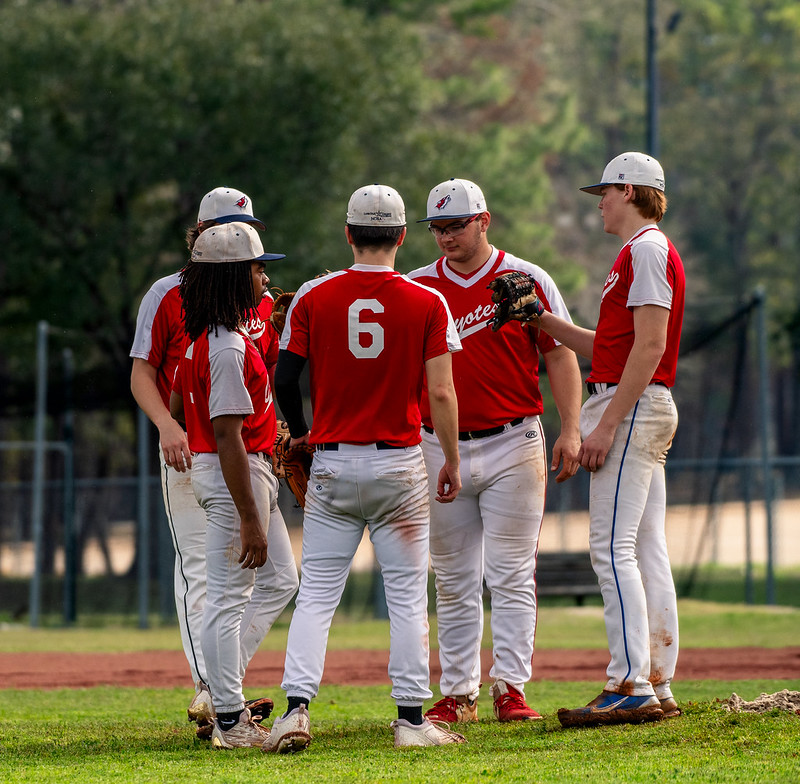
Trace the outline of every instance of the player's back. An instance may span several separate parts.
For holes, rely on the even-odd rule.
[[[413,282],[389,268],[356,265],[352,268],[311,281],[300,288],[293,304],[289,327],[281,346],[309,358],[313,414],[312,443],[334,442],[369,443],[381,440],[410,445],[419,442],[419,405],[425,361],[448,351],[448,324],[452,324],[442,297],[429,289]]]

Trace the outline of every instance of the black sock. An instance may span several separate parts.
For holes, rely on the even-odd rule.
[[[223,731],[228,731],[239,722],[240,712],[233,712],[231,713],[217,713],[217,722]]]
[[[422,706],[397,706],[398,712],[398,718],[404,719],[413,725],[421,725],[423,722]]]
[[[293,710],[303,705],[308,709],[309,703],[309,699],[302,697],[288,697],[287,700],[288,704],[286,713],[283,714],[283,717],[287,716]]]

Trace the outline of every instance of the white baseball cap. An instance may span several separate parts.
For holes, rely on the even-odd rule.
[[[231,222],[212,227],[201,233],[195,243],[191,253],[192,262],[205,263],[226,263],[252,260],[257,261],[277,260],[285,258],[285,254],[265,253],[258,232],[249,224],[241,222]]]
[[[262,230],[266,229],[264,223],[253,216],[252,200],[243,192],[229,187],[218,187],[206,194],[201,201],[198,214],[198,223],[209,221],[214,221],[220,224],[239,221],[252,224]]]
[[[427,217],[416,222],[469,217],[487,211],[487,205],[482,191],[474,182],[464,179],[456,179],[452,178],[434,187],[429,194],[427,202]]]
[[[402,227],[406,225],[406,218],[404,202],[398,193],[393,189],[385,185],[374,184],[364,186],[354,191],[349,201],[346,220],[347,224],[355,226],[369,226]]]
[[[626,152],[616,157],[608,163],[604,170],[601,182],[593,185],[580,188],[581,191],[596,195],[601,195],[602,188],[614,184],[627,184],[653,187],[663,192],[665,188],[664,172],[659,162],[654,158],[639,152]]]

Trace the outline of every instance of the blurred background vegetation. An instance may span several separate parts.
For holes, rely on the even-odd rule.
[[[395,186],[406,200],[410,231],[397,263],[403,272],[434,260],[437,248],[421,224],[428,190],[447,177],[467,177],[483,187],[493,218],[490,241],[546,268],[559,284],[578,324],[595,324],[600,287],[617,251],[617,239],[604,235],[596,201],[577,189],[598,179],[607,161],[624,150],[647,148],[646,0],[439,0],[72,0],[16,0],[0,5],[0,410],[0,443],[32,438],[36,326],[41,319],[50,323],[51,367],[48,438],[59,439],[66,426],[59,349],[69,347],[75,356],[74,421],[78,478],[130,476],[136,471],[135,406],[129,391],[129,353],[139,301],[154,279],[179,269],[187,259],[183,236],[204,193],[221,184],[245,190],[267,225],[264,247],[288,255],[268,269],[274,285],[289,290],[322,271],[350,265],[342,230],[348,196],[361,183],[382,182]],[[800,227],[800,5],[791,0],[659,0],[655,22],[659,84],[659,159],[664,164],[670,208],[663,225],[683,256],[689,281],[682,364],[676,393],[681,419],[675,457],[752,453],[758,450],[758,381],[749,341],[748,303],[758,285],[766,290],[774,448],[777,455],[796,455],[800,426],[800,302],[796,272]],[[7,484],[30,479],[29,453],[0,451],[0,479]],[[551,404],[544,421],[551,434],[558,422]],[[58,456],[50,456],[48,475],[59,474]],[[789,491],[799,483],[794,470],[784,482]],[[585,503],[585,486],[576,483],[578,502]]]

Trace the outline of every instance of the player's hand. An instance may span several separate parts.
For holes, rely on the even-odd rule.
[[[440,470],[437,481],[437,494],[435,500],[441,503],[450,503],[457,497],[462,485],[458,466],[450,463],[446,463]]]
[[[305,435],[299,438],[290,438],[289,445],[290,449],[298,446],[305,445],[309,444],[310,432],[309,430]]]
[[[581,444],[579,435],[569,436],[562,433],[556,441],[553,448],[551,464],[551,471],[556,471],[563,462],[563,466],[556,477],[557,484],[563,482],[575,475],[580,465],[578,456]]]
[[[583,442],[578,453],[578,459],[582,467],[589,472],[594,472],[598,470],[603,466],[606,457],[613,443],[615,433],[615,429],[610,429],[598,427]]]
[[[192,454],[189,447],[186,433],[177,421],[170,419],[159,430],[161,450],[166,464],[179,472],[185,472],[192,466]]]
[[[241,554],[239,561],[242,569],[253,569],[261,567],[266,563],[267,557],[267,543],[265,533],[259,521],[248,523],[242,520],[241,529]]]

